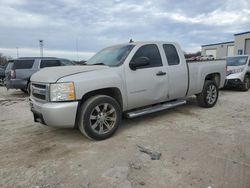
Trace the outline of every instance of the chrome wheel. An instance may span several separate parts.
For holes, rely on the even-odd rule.
[[[208,104],[212,104],[216,101],[217,97],[217,89],[215,85],[209,85],[208,89],[207,90],[207,94],[206,99]]]
[[[98,134],[105,134],[112,130],[117,120],[117,114],[115,109],[111,104],[107,103],[103,103],[96,106],[94,108],[91,113],[89,121],[90,121],[90,126],[93,131]]]

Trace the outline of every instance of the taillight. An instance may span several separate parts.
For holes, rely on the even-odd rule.
[[[16,78],[16,71],[15,70],[11,70],[11,78],[14,79]]]

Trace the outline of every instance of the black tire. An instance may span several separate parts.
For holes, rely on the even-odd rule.
[[[27,94],[30,95],[30,81],[27,85],[26,89],[22,89],[20,90]]]
[[[116,131],[119,126],[121,119],[121,115],[122,113],[121,108],[118,102],[113,98],[109,96],[103,95],[98,95],[90,98],[81,105],[79,113],[79,118],[77,123],[81,133],[88,137],[88,138],[96,140],[103,140],[108,138],[112,136]],[[110,120],[110,121],[104,118],[106,117],[111,119]],[[108,105],[105,111],[105,106],[107,103]],[[97,128],[93,128],[93,127],[98,124]],[[110,122],[109,126],[105,125]],[[112,110],[112,114],[108,115]],[[95,109],[98,109],[99,107],[99,112]],[[97,119],[90,119],[94,117]],[[102,129],[102,133],[100,132]],[[103,109],[102,107],[103,104]],[[102,114],[107,114],[105,115]],[[112,117],[112,122],[111,120]],[[105,129],[106,126],[106,130]]]
[[[250,80],[249,76],[245,76],[244,81],[244,83],[242,85],[242,91],[248,91],[250,87]]]
[[[28,93],[27,89],[21,89],[21,91],[27,94]]]
[[[199,106],[207,108],[211,108],[212,107],[216,104],[218,99],[219,93],[218,87],[215,81],[211,80],[206,80],[204,84],[203,89],[201,93],[197,95],[197,99]],[[212,87],[212,91],[210,90]]]
[[[27,94],[30,95],[31,90],[31,86],[30,81],[27,86],[27,90],[26,88],[27,92]]]

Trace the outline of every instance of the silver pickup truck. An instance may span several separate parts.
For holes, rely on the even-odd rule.
[[[199,105],[203,107],[212,107],[216,104],[219,94],[218,88],[224,87],[226,72],[226,60],[194,62],[186,62],[184,56],[183,52],[178,44],[169,42],[136,42],[108,47],[102,50],[95,55],[83,66],[46,68],[34,74],[31,78],[31,90],[30,103],[35,122],[39,122],[48,126],[63,127],[78,127],[83,134],[90,138],[98,140],[106,139],[114,134],[120,123],[123,115],[129,118],[131,118],[175,107],[186,103],[185,98],[192,95],[196,95]]]

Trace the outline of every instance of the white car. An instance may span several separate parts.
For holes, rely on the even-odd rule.
[[[215,59],[213,55],[203,55],[205,56],[201,56],[200,59],[201,61],[208,60],[214,60]]]
[[[239,56],[228,57],[226,58],[227,64],[227,76],[225,84],[226,87],[236,87],[240,88],[244,91],[248,91],[250,87],[250,56],[246,55],[237,55]]]

